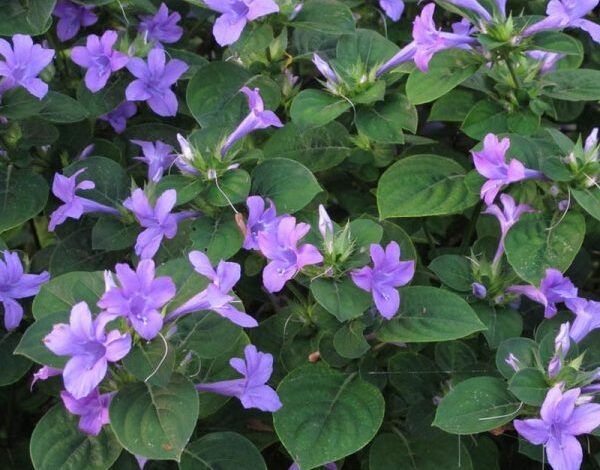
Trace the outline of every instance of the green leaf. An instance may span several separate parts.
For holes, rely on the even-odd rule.
[[[2,334],[0,338],[0,363],[2,367],[0,371],[0,387],[12,384],[25,375],[30,368],[32,364],[27,358],[14,354],[14,351],[21,339],[21,334],[15,331],[10,331]]]
[[[507,121],[508,131],[526,136],[534,134],[540,127],[541,117],[529,110],[518,110],[508,115]]]
[[[180,470],[237,470],[241,469],[266,470],[267,467],[261,454],[251,441],[239,434],[232,432],[218,432],[205,435],[201,438],[190,443],[185,449],[179,466]]]
[[[124,77],[116,80],[110,80],[104,88],[95,93],[88,90],[83,80],[80,83],[76,93],[77,100],[84,108],[88,116],[93,117],[97,117],[106,114],[116,108],[123,100],[126,86],[131,82]]]
[[[370,29],[359,29],[353,34],[346,34],[341,37],[337,44],[336,51],[336,59],[335,63],[347,71],[351,71],[358,63],[367,70],[373,69],[381,65],[396,54],[399,50],[398,46],[375,31]]]
[[[392,356],[388,361],[387,372],[388,370],[388,379],[390,383],[398,393],[399,397],[408,405],[415,404],[425,399],[430,401],[437,391],[441,378],[436,365],[432,360],[427,357],[417,353],[411,352],[399,352]]]
[[[532,49],[540,50],[562,54],[580,56],[582,47],[580,42],[576,39],[564,33],[556,31],[544,31],[533,36],[531,40]]]
[[[454,89],[438,99],[433,104],[427,121],[462,122],[476,103],[476,96],[472,91],[459,89]]]
[[[478,202],[480,196],[475,192],[471,192],[465,183],[465,170],[457,163],[450,159],[433,155],[414,155],[400,160],[387,169],[378,182],[377,199],[380,217],[384,219],[394,217],[420,217],[460,213]]]
[[[108,426],[104,427],[98,436],[89,436],[78,429],[79,417],[71,414],[66,411],[61,403],[50,409],[37,424],[31,437],[30,446],[31,459],[36,470],[108,470],[119,456],[122,449]]]
[[[347,375],[322,366],[307,366],[294,371],[281,382],[277,391],[284,407],[273,415],[275,430],[283,445],[302,470],[308,470],[332,461],[336,461],[361,449],[374,437],[382,423],[384,411],[384,400],[377,388],[354,375]]]
[[[489,133],[499,134],[508,132],[507,111],[496,103],[486,99],[476,103],[465,118],[460,129],[470,137],[477,140],[481,140]]]
[[[105,290],[103,272],[71,272],[53,278],[47,283],[43,285],[34,300],[32,308],[33,316],[38,320],[51,314],[57,312],[67,312],[71,310],[72,306],[79,302],[84,301],[91,306],[95,305]]]
[[[35,97],[23,88],[19,87],[5,91],[2,96],[2,101],[0,104],[0,115],[12,120],[19,120],[35,116],[37,116],[40,111],[44,106],[44,102]]]
[[[386,101],[379,103],[372,107],[366,107],[360,108],[357,114],[356,122],[357,130],[373,141],[386,144],[400,144],[404,143],[404,137],[403,128],[415,133],[417,128],[418,118],[416,108],[408,101],[404,95],[396,94],[386,99]]]
[[[303,7],[294,19],[292,24],[295,29],[304,30],[337,35],[347,33],[353,33],[355,29],[354,18],[350,9],[344,4],[336,0],[309,0],[303,3]]]
[[[312,281],[310,285],[310,290],[316,301],[324,307],[329,312],[342,322],[361,316],[364,311],[372,304],[372,299],[370,294],[357,287],[349,277],[345,277],[340,280],[329,279],[321,277]]]
[[[365,323],[359,319],[359,320],[346,323],[336,332],[333,338],[333,345],[337,353],[344,358],[355,359],[362,357],[371,348],[364,335],[364,331],[366,327]]]
[[[206,186],[205,182],[198,178],[191,178],[187,176],[176,174],[164,176],[157,184],[156,187],[157,194],[161,194],[168,189],[175,189],[177,192],[177,206],[185,204],[193,200],[204,190]]]
[[[2,15],[0,15],[0,36],[11,36],[17,33],[31,35],[40,35],[47,31],[51,24],[50,17],[57,0],[38,0],[34,2],[25,2],[13,1],[3,2],[2,9]]]
[[[549,97],[567,101],[595,101],[600,100],[600,71],[591,69],[578,69],[574,70],[558,70],[548,73],[543,76],[543,81],[546,86],[543,90],[544,94]]]
[[[391,241],[396,241],[399,245],[401,249],[402,259],[411,260],[417,260],[417,255],[416,250],[412,242],[411,237],[407,234],[405,230],[398,225],[386,220],[380,222],[384,230],[384,234],[380,244],[386,245]]]
[[[541,406],[547,394],[549,387],[543,372],[535,368],[525,368],[515,373],[509,382],[509,390],[521,401],[528,405],[537,406]]]
[[[14,353],[24,356],[40,364],[62,369],[67,361],[69,357],[61,356],[57,356],[47,348],[43,342],[44,337],[52,331],[54,325],[60,323],[69,323],[69,312],[64,312],[55,312],[44,317],[36,321],[27,328],[15,350]]]
[[[132,247],[135,243],[138,234],[141,228],[135,224],[125,224],[118,219],[110,217],[100,217],[92,229],[92,247],[94,250],[115,251],[126,249]]]
[[[410,102],[416,105],[430,102],[446,94],[471,76],[478,70],[479,66],[475,61],[473,54],[457,49],[453,49],[441,52],[432,59],[428,72],[422,72],[419,70],[414,70],[409,77],[406,86],[406,93]]]
[[[342,124],[334,121],[322,127],[311,129],[301,129],[292,122],[274,132],[270,139],[266,142],[262,150],[264,159],[279,158],[284,158],[297,161],[304,165],[311,171],[316,172],[325,170],[336,166],[346,159],[350,154],[352,149],[348,132]]]
[[[538,346],[536,342],[528,338],[515,337],[507,339],[500,344],[496,353],[495,361],[497,369],[505,378],[509,379],[515,375],[515,370],[505,360],[512,354],[521,367],[536,367],[538,354]]]
[[[109,206],[118,207],[130,194],[130,180],[128,176],[121,165],[110,159],[99,156],[87,157],[84,161],[78,161],[70,165],[64,169],[65,176],[70,176],[80,169],[85,168],[86,170],[79,176],[78,181],[87,180],[92,180],[95,184],[95,189],[85,190],[81,195],[85,197]]]
[[[433,424],[446,432],[453,434],[473,434],[488,431],[501,426],[513,420],[521,407],[520,403],[510,394],[506,388],[505,382],[497,378],[484,376],[468,379],[456,385],[442,400],[438,407]]]
[[[551,220],[543,214],[525,214],[517,224],[511,228],[505,241],[506,253],[510,264],[521,278],[529,283],[537,285],[544,276],[547,268],[555,268],[563,272],[571,265],[581,246],[585,235],[585,221],[583,215],[571,211],[565,215],[557,214]]]
[[[157,338],[149,342],[143,342],[136,344],[123,360],[124,367],[139,380],[160,387],[164,387],[169,383],[174,366],[175,360],[175,355],[172,347],[165,341]]]
[[[243,238],[241,233],[232,216],[227,214],[215,219],[205,216],[200,217],[193,222],[192,229],[192,233],[190,237],[193,249],[203,251],[209,258],[211,262],[216,263],[220,260],[228,259],[237,253],[242,246]]]
[[[194,385],[182,376],[174,374],[166,387],[156,387],[150,384],[136,383],[128,385],[121,389],[113,399],[109,409],[111,425],[119,441],[129,452],[154,460],[179,460],[196,424],[198,413],[198,396]]]
[[[279,213],[294,213],[305,207],[322,189],[314,175],[303,165],[293,160],[278,158],[272,158],[256,166],[252,173],[252,192],[273,200]]]
[[[378,334],[379,340],[387,342],[422,342],[447,341],[465,337],[475,332],[484,330],[485,326],[481,323],[472,308],[461,297],[448,291],[432,287],[418,286],[401,289],[401,304],[399,313],[391,320],[384,323]]]
[[[43,101],[44,103],[44,107],[39,114],[39,117],[51,122],[58,123],[70,123],[82,121],[87,118],[87,111],[78,101],[66,95],[53,91],[49,91]]]
[[[30,170],[26,169],[20,170],[9,166],[8,170],[4,168],[0,170],[0,232],[16,227],[38,214],[44,207],[47,201],[49,188],[44,178],[38,174]]]
[[[591,188],[581,189],[571,189],[572,193],[575,199],[582,208],[589,214],[596,219],[600,221],[600,190],[596,186]]]
[[[290,110],[290,115],[293,123],[302,128],[317,128],[325,125],[332,121],[349,109],[351,105],[348,101],[344,99],[323,91],[314,89],[307,89],[300,92],[293,100]]]
[[[471,306],[477,314],[480,320],[486,325],[487,329],[483,333],[491,349],[496,349],[502,342],[508,338],[515,337],[521,335],[523,327],[523,320],[520,313],[509,308],[505,308],[498,306],[492,306],[479,302]]]
[[[472,271],[471,261],[467,257],[456,255],[443,255],[436,258],[430,263],[429,267],[440,279],[447,286],[457,291],[464,292],[470,292],[474,281]]]
[[[208,202],[213,205],[219,207],[224,207],[245,201],[250,190],[250,176],[245,170],[239,169],[227,171],[218,181],[219,189],[215,184],[211,185],[206,196]],[[221,193],[225,193],[226,197]]]

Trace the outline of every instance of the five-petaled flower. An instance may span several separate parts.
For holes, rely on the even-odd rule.
[[[183,34],[183,28],[177,24],[181,19],[181,15],[176,12],[170,14],[166,3],[161,3],[160,7],[155,15],[147,15],[142,17],[138,28],[141,33],[145,35],[145,39],[150,42],[154,41],[167,44],[176,43],[180,39]]]
[[[148,167],[148,179],[154,182],[158,182],[162,177],[164,173],[173,163],[177,156],[173,151],[173,147],[160,141],[152,142],[137,140],[132,140],[131,142],[141,147],[144,156],[135,157],[136,159],[145,163]]]
[[[266,384],[273,372],[273,358],[271,354],[259,352],[254,345],[247,345],[244,350],[245,358],[232,358],[229,363],[235,370],[244,376],[244,378],[196,385],[196,390],[215,393],[222,395],[235,397],[240,400],[244,409],[257,408],[263,411],[276,412],[282,405],[276,392]]]
[[[400,297],[397,287],[404,286],[412,280],[415,270],[415,261],[400,261],[401,250],[398,244],[392,240],[384,250],[382,246],[377,244],[371,244],[370,251],[373,267],[367,266],[351,272],[351,278],[358,287],[372,294],[377,309],[384,318],[391,319],[398,311],[400,304]]]
[[[137,107],[135,103],[128,101],[124,101],[111,111],[98,118],[109,123],[116,133],[120,134],[124,132],[127,124],[127,120],[137,113]]]
[[[60,40],[64,42],[74,38],[82,27],[90,26],[96,23],[98,18],[92,10],[94,7],[90,5],[79,5],[67,0],[59,0],[54,8],[53,15],[59,18],[56,29],[57,35]]]

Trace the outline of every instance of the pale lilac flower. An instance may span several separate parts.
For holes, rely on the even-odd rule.
[[[106,375],[108,368],[108,363],[118,361],[127,355],[131,347],[131,338],[129,334],[124,334],[115,329],[106,334],[105,329],[107,323],[115,317],[111,315],[101,314],[93,320],[88,305],[84,302],[80,302],[71,309],[70,324],[61,323],[54,325],[53,330],[42,340],[47,348],[58,356],[70,356],[62,373],[65,388],[74,398],[79,399],[87,396],[97,387]]]
[[[391,241],[384,250],[382,246],[377,244],[371,244],[370,251],[373,267],[367,266],[351,272],[351,278],[358,287],[372,294],[376,306],[381,315],[389,321],[397,312],[400,305],[400,297],[397,287],[403,286],[409,283],[414,276],[415,268],[415,261],[400,261],[401,250],[397,242]]]
[[[66,409],[72,414],[80,416],[79,424],[78,426],[81,431],[92,436],[96,436],[100,433],[103,426],[110,423],[109,414],[109,406],[112,398],[116,392],[101,394],[96,387],[89,395],[80,398],[76,398],[67,391],[61,391],[61,398]]]
[[[563,362],[570,348],[570,325],[568,322],[561,324],[559,331],[554,341],[555,347],[554,354],[548,365],[548,374],[550,378],[556,377],[562,368]]]
[[[571,328],[570,333],[571,338],[576,342],[580,341],[589,333],[595,329],[600,328],[600,302],[598,302],[581,298],[572,298],[565,301],[566,305],[576,316]]]
[[[276,228],[269,232],[262,231],[258,233],[258,239],[259,249],[269,261],[263,272],[263,284],[269,293],[279,292],[284,287],[285,283],[291,279],[305,266],[319,263],[323,261],[323,257],[316,247],[310,244],[305,244],[298,247],[298,243],[310,230],[310,225],[303,223],[296,224],[296,217],[286,216],[280,219]]]
[[[82,168],[69,177],[56,173],[54,177],[52,189],[53,195],[64,203],[56,209],[51,215],[48,227],[48,231],[54,231],[57,226],[65,222],[67,218],[80,219],[82,215],[86,213],[97,212],[110,214],[119,216],[119,210],[77,195],[76,190],[89,190],[95,188],[95,183],[89,180],[84,180],[77,184],[77,177],[87,170]]]
[[[99,119],[103,120],[109,123],[116,133],[120,134],[125,131],[127,122],[127,120],[137,113],[137,108],[136,104],[130,101],[125,101],[108,113],[99,117]]]
[[[544,445],[548,461],[554,470],[578,470],[582,462],[583,454],[581,445],[575,436],[591,433],[600,423],[600,404],[587,404],[575,406],[582,390],[576,388],[563,393],[559,384],[550,389],[541,408],[541,419],[513,420],[515,428],[521,436],[534,445]]]
[[[273,356],[268,353],[259,352],[254,345],[247,345],[244,350],[245,358],[233,358],[228,362],[235,370],[244,376],[244,378],[205,384],[196,384],[196,390],[215,393],[222,395],[235,397],[240,400],[244,409],[256,408],[266,412],[276,412],[282,405],[275,390],[266,384],[273,372]]]
[[[185,219],[193,217],[198,214],[192,211],[185,211],[173,214],[171,212],[176,203],[177,197],[176,190],[172,189],[167,190],[158,197],[153,208],[143,190],[138,188],[123,203],[124,207],[133,212],[141,226],[146,229],[138,235],[135,247],[135,253],[143,259],[147,259],[151,258],[155,255],[159,248],[163,238],[171,239],[176,236],[179,222]]]
[[[461,8],[467,9],[472,11],[476,13],[476,14],[487,22],[492,20],[490,13],[476,0],[447,0],[447,2]]]
[[[42,366],[38,371],[33,374],[32,384],[31,382],[30,390],[32,390],[36,382],[41,380],[44,381],[50,378],[50,377],[57,376],[62,374],[62,369],[59,369],[48,366]]]
[[[552,318],[557,312],[556,304],[567,300],[576,298],[578,290],[568,278],[564,277],[560,271],[551,268],[546,270],[545,275],[540,284],[539,288],[529,285],[517,285],[507,288],[507,292],[524,295],[534,301],[544,306],[544,314],[546,318]]]
[[[77,46],[72,49],[71,58],[76,64],[86,69],[85,80],[86,87],[94,93],[102,89],[106,84],[112,73],[121,69],[127,65],[129,58],[126,54],[114,50],[114,45],[119,37],[115,31],[108,30],[100,37],[93,34],[88,36],[86,42],[86,46]]]
[[[319,213],[319,217],[318,226],[321,236],[322,235],[326,249],[330,254],[333,250],[334,236],[334,228],[333,223],[326,210],[324,206],[320,204],[318,209]]]
[[[126,264],[117,264],[115,268],[116,274],[120,287],[114,284],[114,281],[108,283],[108,288],[99,301],[98,306],[113,315],[126,317],[136,332],[146,340],[151,340],[157,336],[163,325],[163,317],[160,310],[176,295],[176,288],[171,278],[164,276],[155,278],[155,264],[151,259],[140,261],[135,272]]]
[[[59,0],[54,8],[53,15],[59,18],[56,29],[59,40],[64,42],[74,38],[82,27],[90,26],[96,23],[98,18],[92,10],[93,6],[78,5],[68,0]]]
[[[487,295],[487,290],[485,286],[479,283],[475,282],[476,283],[472,283],[472,292],[475,297],[479,299],[485,299]]]
[[[21,261],[17,253],[6,250],[2,252],[4,260],[0,260],[0,302],[3,306],[4,312],[4,327],[9,331],[18,327],[23,317],[23,307],[15,300],[34,296],[38,293],[42,285],[49,281],[50,277],[49,273],[45,271],[39,274],[25,274]]]
[[[494,215],[500,224],[501,234],[499,245],[494,258],[493,263],[495,266],[499,262],[504,252],[504,245],[507,234],[511,227],[518,222],[522,214],[527,213],[535,212],[533,208],[526,204],[521,204],[517,205],[512,197],[507,194],[501,194],[500,198],[503,208],[502,210],[497,204],[490,204],[483,213]]]
[[[222,14],[214,22],[213,33],[215,39],[220,46],[226,46],[235,43],[239,38],[248,22],[273,13],[279,12],[279,8],[277,4],[274,0],[203,0],[207,7]]]
[[[331,67],[328,62],[323,59],[316,53],[313,54],[312,62],[327,81],[328,85],[335,85],[340,83],[340,79],[338,75]]]
[[[506,18],[506,6],[507,0],[495,0],[498,10],[503,18]]]
[[[248,115],[239,125],[227,138],[221,150],[221,155],[224,156],[234,143],[256,130],[265,129],[272,126],[281,128],[283,124],[274,112],[269,110],[264,110],[264,103],[258,88],[252,90],[244,86],[240,91],[245,94],[248,100],[250,111]]]
[[[513,370],[515,372],[519,372],[520,369],[521,371],[522,365],[520,361],[513,353],[509,353],[509,354],[505,359],[505,363],[510,366]]]
[[[548,16],[541,21],[530,26],[524,30],[522,36],[527,37],[542,31],[551,30],[560,30],[566,28],[579,28],[589,33],[594,41],[600,43],[600,25],[583,18],[599,4],[599,0],[551,0],[548,4],[546,12]]]
[[[37,76],[49,65],[55,55],[55,51],[51,49],[46,49],[38,44],[34,44],[30,36],[19,34],[15,34],[12,38],[12,48],[8,41],[0,38],[0,55],[4,57],[4,60],[0,60],[0,77],[4,77],[0,83],[0,94],[7,90],[21,86],[38,99],[42,99],[48,93],[48,85]]]
[[[146,101],[152,110],[160,116],[176,116],[178,107],[177,97],[171,88],[188,69],[188,65],[181,60],[175,59],[166,62],[165,51],[159,48],[154,48],[149,53],[147,62],[140,58],[132,58],[127,65],[128,70],[137,78],[126,88],[126,98],[130,101]]]
[[[599,128],[594,128],[590,133],[586,139],[585,141],[584,150],[586,153],[591,152],[595,149],[597,152],[596,146],[597,148],[599,140],[598,136],[599,132]]]
[[[160,7],[155,15],[147,15],[142,17],[138,27],[139,31],[144,34],[147,41],[154,41],[167,44],[176,43],[180,39],[183,34],[183,28],[177,24],[181,19],[181,15],[177,12],[169,13],[168,7],[165,3],[161,3]]]
[[[173,147],[160,141],[151,142],[139,140],[132,140],[131,142],[141,147],[142,149],[143,155],[134,158],[145,163],[148,167],[148,179],[154,182],[159,182],[164,173],[173,163],[177,155],[173,151]]]
[[[268,199],[269,208],[265,208],[265,200],[259,196],[249,196],[246,201],[248,209],[248,219],[246,223],[246,233],[243,245],[243,248],[247,250],[259,250],[258,238],[258,234],[262,232],[269,232],[275,230],[281,217],[277,216],[275,205],[272,200]]]
[[[190,143],[185,137],[178,133],[177,135],[177,139],[180,146],[181,152],[177,154],[175,161],[175,165],[184,173],[190,174],[196,176],[200,176],[200,171],[193,166],[195,158],[194,156],[194,152]]]
[[[545,74],[555,69],[558,61],[564,58],[566,54],[555,53],[546,51],[536,50],[526,51],[526,55],[530,57],[538,62],[540,67],[540,73]]]
[[[481,197],[488,205],[492,203],[502,188],[512,183],[533,178],[540,178],[544,175],[538,171],[525,168],[522,162],[516,159],[511,159],[509,163],[506,162],[506,154],[510,146],[510,142],[509,138],[504,138],[500,141],[495,135],[490,133],[486,135],[482,151],[471,151],[476,169],[483,176],[488,179],[481,189]]]
[[[391,20],[395,22],[399,21],[401,17],[405,7],[404,1],[400,0],[379,0],[379,4],[382,9],[385,13]]]
[[[169,320],[193,312],[203,310],[210,310],[229,320],[233,323],[245,328],[258,327],[257,321],[249,315],[237,309],[231,304],[237,300],[229,294],[242,275],[239,263],[228,262],[221,260],[215,271],[207,255],[199,251],[192,251],[189,255],[189,259],[195,271],[212,281],[207,288],[187,301],[168,316]]]

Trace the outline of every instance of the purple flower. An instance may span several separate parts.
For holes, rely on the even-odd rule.
[[[131,347],[131,338],[129,334],[123,334],[116,329],[105,334],[105,325],[115,317],[111,315],[101,314],[94,320],[88,306],[85,302],[80,302],[71,309],[70,324],[61,323],[54,325],[53,329],[43,340],[45,346],[58,356],[70,356],[63,371],[63,377],[65,388],[74,398],[79,399],[87,396],[98,386],[107,373],[108,363],[118,361],[127,355]]]
[[[379,77],[388,71],[402,64],[413,60],[417,49],[416,43],[414,42],[409,43],[390,59],[379,68],[376,73],[376,76]]]
[[[128,69],[137,79],[128,85],[126,92],[126,99],[132,101],[146,101],[152,110],[160,116],[176,116],[178,107],[177,97],[171,88],[188,69],[188,65],[183,61],[176,59],[166,62],[164,49],[154,48],[149,53],[147,62],[139,58],[132,58],[127,65]]]
[[[258,88],[252,90],[247,87],[243,87],[240,91],[247,96],[250,110],[249,114],[227,138],[221,150],[221,155],[224,156],[234,143],[256,130],[264,129],[271,126],[280,127],[284,125],[273,111],[264,110],[264,104]]]
[[[239,38],[248,21],[253,21],[261,17],[274,13],[279,12],[279,8],[277,4],[274,0],[203,0],[207,7],[221,14],[215,22],[213,29],[213,34],[217,43],[221,46],[226,46],[235,43]]]
[[[106,30],[101,37],[93,34],[88,36],[86,42],[86,46],[77,46],[72,49],[71,56],[72,60],[78,65],[86,69],[85,80],[86,87],[94,93],[102,89],[106,84],[112,73],[121,69],[127,65],[129,58],[126,54],[120,52],[112,49],[118,38],[117,32],[110,30]]]
[[[185,137],[178,133],[177,138],[181,151],[176,157],[175,164],[183,173],[187,173],[195,176],[199,176],[200,172],[193,166],[194,160],[194,152],[190,143]]]
[[[405,6],[403,0],[379,0],[379,4],[385,13],[391,20],[395,22],[399,21],[404,10]]]
[[[576,318],[573,322],[570,332],[571,338],[576,342],[580,341],[589,333],[595,329],[600,328],[600,302],[593,301],[580,298],[572,298],[565,301],[566,305],[576,316]]]
[[[287,281],[291,279],[305,266],[319,263],[323,261],[323,257],[316,247],[310,244],[305,244],[298,247],[298,243],[310,230],[310,225],[303,223],[296,224],[296,217],[284,216],[279,221],[276,229],[269,232],[262,231],[258,233],[258,239],[259,249],[269,261],[263,272],[263,283],[268,292],[279,292],[284,286]]]
[[[60,40],[64,42],[74,38],[82,27],[90,26],[96,23],[99,18],[92,12],[93,6],[78,5],[68,0],[59,0],[54,8],[53,15],[59,18],[57,26],[57,35]]]
[[[65,222],[67,218],[80,219],[82,215],[86,213],[97,212],[106,213],[119,216],[119,211],[114,208],[110,207],[89,199],[76,195],[76,190],[89,190],[95,188],[95,183],[89,180],[84,180],[77,184],[77,177],[87,169],[82,168],[69,177],[56,173],[54,177],[52,189],[53,194],[64,203],[51,214],[48,230],[53,232],[57,226]]]
[[[401,250],[398,244],[392,240],[384,250],[382,246],[377,244],[371,244],[370,251],[373,267],[367,266],[351,272],[351,278],[358,287],[372,294],[376,306],[381,315],[389,321],[397,312],[400,305],[400,296],[396,288],[408,284],[414,276],[415,268],[415,261],[400,261]]]
[[[80,416],[79,425],[79,429],[88,435],[97,436],[100,432],[103,426],[110,423],[108,407],[115,392],[110,393],[100,394],[96,387],[89,395],[80,398],[76,398],[67,391],[61,391],[61,398],[66,409],[72,414]]]
[[[493,261],[494,265],[497,265],[501,258],[504,252],[504,245],[505,239],[511,227],[518,222],[522,214],[527,213],[535,212],[533,208],[525,204],[516,205],[514,200],[509,194],[501,194],[500,199],[504,209],[500,209],[499,205],[493,204],[489,205],[483,213],[493,215],[499,220],[501,231],[501,235],[499,245]]]
[[[331,84],[335,85],[340,83],[340,79],[338,75],[331,67],[328,62],[324,60],[316,53],[314,52],[312,62],[327,81],[329,86]]]
[[[154,182],[158,182],[162,177],[164,173],[173,163],[177,155],[173,151],[173,147],[160,141],[152,142],[137,140],[130,141],[142,148],[143,156],[134,157],[148,165],[148,179]]]
[[[562,54],[545,51],[537,50],[533,50],[531,51],[527,51],[525,54],[538,62],[540,67],[540,73],[544,74],[554,70],[556,67],[557,62],[565,57],[565,54]]]
[[[476,0],[447,0],[450,4],[473,11],[481,18],[488,22],[492,20],[490,13]]]
[[[181,15],[176,12],[170,14],[167,5],[162,2],[155,16],[147,15],[142,17],[138,29],[141,33],[145,35],[146,40],[169,44],[178,42],[183,34],[183,28],[177,24],[181,19]]]
[[[30,390],[32,390],[36,382],[40,380],[44,381],[51,377],[63,374],[62,373],[62,369],[59,369],[48,366],[42,366],[38,371],[33,374],[32,384],[31,382]]]
[[[545,308],[544,314],[546,318],[552,318],[557,312],[556,304],[567,300],[576,298],[578,290],[568,278],[564,277],[560,271],[551,268],[546,270],[545,275],[540,284],[539,289],[533,286],[527,285],[517,285],[507,288],[507,292],[525,295],[532,300],[544,306]]]
[[[4,325],[7,330],[12,330],[18,327],[23,317],[23,309],[19,303],[15,300],[34,296],[38,293],[42,285],[49,281],[50,277],[49,273],[45,271],[39,274],[25,274],[19,255],[6,250],[3,251],[4,261],[0,260],[0,303],[2,303],[4,310]]]
[[[276,412],[282,405],[276,392],[266,384],[273,372],[273,358],[271,354],[259,352],[254,345],[247,345],[244,350],[245,359],[239,358],[232,358],[229,363],[235,370],[244,376],[245,378],[217,382],[208,384],[196,384],[196,389],[200,391],[211,392],[227,396],[232,396],[238,398],[245,409],[256,408],[268,412]]]
[[[116,133],[121,134],[126,128],[127,119],[133,116],[137,113],[137,108],[135,103],[128,101],[124,101],[113,110],[106,114],[99,117],[99,119],[103,120],[109,123]]]
[[[539,178],[543,175],[538,171],[527,169],[518,159],[511,159],[509,163],[506,163],[506,154],[510,146],[510,142],[509,138],[505,138],[500,141],[495,135],[490,133],[485,137],[482,151],[472,151],[475,166],[478,172],[483,176],[488,179],[481,189],[481,197],[488,205],[492,203],[500,191],[503,187],[512,183],[532,178]]]
[[[259,233],[264,232],[270,232],[276,228],[280,219],[277,215],[275,206],[272,200],[268,199],[269,205],[268,209],[265,208],[265,200],[259,196],[249,196],[246,201],[248,209],[248,219],[246,225],[246,233],[243,245],[244,249],[249,250],[259,250],[258,237]]]
[[[12,38],[13,47],[4,39],[0,39],[0,55],[4,57],[4,61],[0,60],[0,77],[4,77],[0,83],[0,94],[7,90],[21,86],[38,99],[42,99],[48,93],[48,85],[37,77],[40,72],[48,66],[54,57],[55,51],[51,49],[46,49],[38,44],[34,44],[30,36],[19,34],[15,34]]]
[[[116,286],[111,280],[107,283],[109,287],[98,303],[99,307],[106,310],[109,314],[126,317],[137,333],[146,340],[150,340],[157,336],[163,325],[163,317],[159,311],[176,295],[176,288],[171,278],[164,276],[155,278],[155,264],[151,259],[141,260],[135,272],[126,264],[117,264],[115,268],[116,274],[120,287]]]
[[[229,294],[241,277],[241,269],[239,264],[231,262],[220,261],[215,271],[207,255],[199,251],[192,251],[189,255],[189,259],[196,272],[211,280],[211,283],[206,289],[190,299],[168,316],[170,320],[191,312],[203,310],[211,310],[241,327],[249,328],[258,326],[257,320],[244,312],[238,310],[230,304],[236,299]]]
[[[541,21],[530,26],[524,30],[522,36],[527,37],[542,31],[569,28],[579,28],[589,33],[595,42],[600,42],[600,25],[588,20],[582,19],[598,5],[599,0],[551,0],[548,4],[546,12],[548,16]]]
[[[485,299],[487,295],[487,290],[485,286],[479,283],[475,282],[476,283],[472,283],[472,292],[475,297],[479,299]]]
[[[572,389],[563,394],[559,384],[550,389],[541,408],[541,419],[514,420],[514,425],[519,434],[534,445],[544,445],[548,461],[554,470],[578,470],[582,462],[583,454],[581,445],[575,436],[591,433],[600,423],[600,404],[586,404],[575,406],[581,392],[579,388]]]
[[[157,252],[164,237],[171,239],[176,236],[178,228],[178,223],[182,220],[195,216],[196,212],[188,211],[172,214],[171,211],[175,206],[177,198],[176,190],[170,189],[162,193],[158,198],[154,207],[151,206],[143,190],[138,188],[133,192],[131,196],[123,202],[124,207],[133,212],[141,226],[146,229],[138,235],[135,247],[135,253],[143,259],[148,259],[153,257]]]

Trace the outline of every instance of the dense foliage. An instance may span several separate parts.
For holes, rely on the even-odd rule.
[[[0,450],[3,468],[53,470],[156,468],[205,469],[450,469],[539,468],[547,463],[555,470],[600,467],[600,301],[600,184],[598,121],[600,94],[598,0],[405,0],[5,0],[0,8],[0,312]]]

